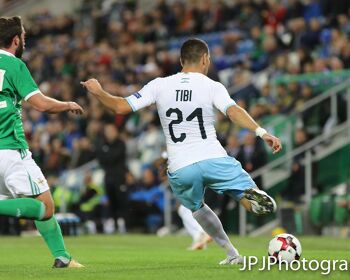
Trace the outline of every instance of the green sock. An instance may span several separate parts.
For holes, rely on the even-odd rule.
[[[45,213],[45,205],[40,201],[36,199],[30,198],[16,198],[18,199],[0,200],[0,214],[3,215],[29,219],[40,220],[44,217]]]
[[[65,258],[68,260],[72,259],[70,255],[66,250],[62,234],[61,229],[54,215],[53,217],[48,220],[44,221],[35,221],[35,224],[40,233],[44,239],[52,254],[55,258],[61,257]]]

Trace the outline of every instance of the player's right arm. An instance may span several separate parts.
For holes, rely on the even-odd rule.
[[[280,139],[270,134],[264,129],[260,127],[259,126],[255,121],[248,113],[246,110],[241,107],[237,105],[233,106],[231,106],[227,109],[226,113],[230,120],[235,123],[241,127],[246,128],[254,132],[264,140],[272,149],[274,154],[280,152],[282,149],[282,147]]]

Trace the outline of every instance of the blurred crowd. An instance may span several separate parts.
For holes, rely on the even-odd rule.
[[[144,7],[137,1],[84,0],[81,8],[72,15],[53,16],[47,11],[34,14],[25,19],[26,35],[26,50],[24,58],[43,93],[61,100],[75,100],[86,110],[84,116],[75,116],[68,114],[48,115],[32,110],[24,103],[23,122],[33,157],[48,177],[56,178],[66,170],[80,166],[94,159],[98,160],[106,175],[103,188],[111,206],[107,211],[116,222],[126,220],[132,215],[146,219],[149,231],[159,224],[164,206],[163,193],[165,177],[159,176],[164,168],[163,164],[155,164],[165,149],[165,141],[155,107],[125,116],[114,115],[103,109],[78,83],[91,77],[97,78],[108,92],[120,96],[132,94],[153,78],[174,74],[180,70],[178,50],[183,40],[189,36],[197,35],[207,41],[211,49],[212,63],[209,76],[224,83],[236,101],[250,112],[253,117],[262,122],[272,116],[288,115],[301,109],[305,103],[320,92],[315,89],[315,79],[298,82],[278,81],[286,75],[321,74],[316,82],[322,84],[323,76],[334,71],[342,71],[350,66],[350,1],[344,0],[295,0],[177,1],[153,1]],[[251,173],[268,161],[265,149],[255,137],[247,131],[233,126],[218,112],[217,119],[218,137],[230,154],[241,160],[245,169]],[[302,140],[315,136],[326,122],[330,112],[321,109],[303,113]],[[102,192],[94,188],[80,203],[80,205]],[[340,82],[335,78],[326,86]],[[132,208],[132,213],[126,213],[125,208]]]

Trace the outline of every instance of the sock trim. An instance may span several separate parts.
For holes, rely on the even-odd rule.
[[[45,204],[43,202],[39,202],[41,203],[40,208],[39,220],[42,220],[44,218],[46,210]]]

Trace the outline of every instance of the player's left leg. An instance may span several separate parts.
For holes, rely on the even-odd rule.
[[[60,226],[59,225],[54,215],[54,203],[49,189],[36,197],[37,200],[42,201],[51,212],[51,216],[46,216],[44,220],[36,220],[35,224],[38,230],[43,238],[55,260],[53,267],[56,268],[63,268],[67,267],[74,268],[84,267],[78,263],[74,260],[66,249]]]
[[[237,250],[233,245],[224,230],[221,222],[215,213],[203,202],[204,194],[204,184],[203,177],[205,172],[200,166],[202,162],[198,162],[169,174],[169,182],[173,191],[177,197],[184,206],[192,211],[194,217],[208,235],[211,236],[216,243],[225,250],[227,257],[224,261],[220,262],[220,264],[237,264],[243,262]]]

